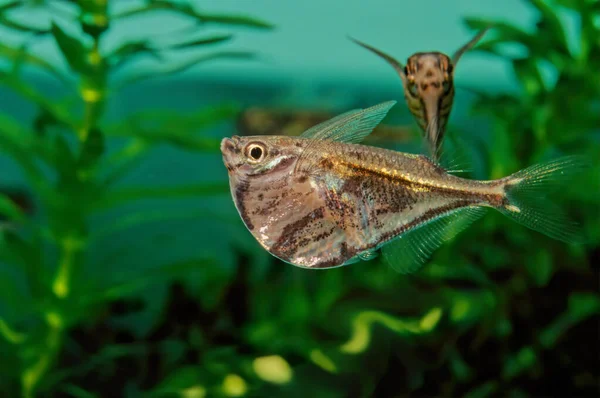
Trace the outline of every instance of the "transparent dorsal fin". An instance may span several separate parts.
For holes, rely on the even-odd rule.
[[[468,42],[466,43],[460,48],[452,55],[452,62],[455,67],[464,53],[468,51],[478,43],[487,32],[487,31],[491,29],[491,26],[486,28],[481,31]]]
[[[453,238],[475,221],[484,215],[486,207],[471,206],[465,208],[459,209],[432,221],[422,226],[409,231],[390,243],[382,247],[382,258],[386,263],[399,273],[406,274],[412,273],[421,268],[430,257],[433,252],[445,242]]]
[[[302,170],[308,171],[314,164],[327,142],[360,143],[364,138],[370,134],[386,115],[390,108],[396,104],[396,101],[387,101],[365,109],[359,109],[347,112],[308,130],[300,136],[304,138],[310,138],[311,140],[305,147],[296,164],[295,171]]]
[[[406,86],[406,75],[404,69],[404,65],[391,56],[382,51],[375,48],[369,45],[351,37],[352,36],[347,36],[350,40],[368,50],[377,55],[383,59],[395,69],[401,79],[403,85]]]
[[[330,119],[320,123],[312,127],[300,134],[300,137],[305,138],[312,138],[321,131],[325,131],[328,127],[345,119],[352,115],[358,113],[363,109],[353,109]]]

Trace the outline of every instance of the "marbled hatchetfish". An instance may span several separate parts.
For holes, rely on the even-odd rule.
[[[350,37],[351,40],[382,58],[392,66],[400,77],[403,87],[405,98],[409,109],[424,135],[429,146],[430,154],[434,160],[438,160],[439,152],[453,104],[455,91],[453,78],[456,66],[461,56],[475,45],[490,28],[483,30],[454,53],[451,57],[440,52],[418,52],[408,57],[406,66],[382,51],[360,41]]]
[[[311,128],[297,137],[283,136],[252,136],[224,138],[221,143],[222,156],[228,172],[231,192],[235,206],[248,230],[269,253],[286,262],[301,267],[318,269],[335,267],[377,257],[380,248],[384,260],[401,273],[411,272],[420,267],[437,247],[481,216],[487,208],[493,208],[528,227],[563,241],[577,241],[578,229],[545,199],[546,189],[580,169],[584,164],[578,156],[565,157],[530,167],[504,178],[486,181],[466,179],[453,175],[427,156],[403,153],[359,144],[385,116],[396,101],[389,101],[369,108],[352,110]]]

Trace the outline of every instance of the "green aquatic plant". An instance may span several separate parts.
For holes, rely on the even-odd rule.
[[[157,144],[166,143],[201,153],[216,151],[219,142],[200,133],[234,116],[239,109],[235,103],[214,104],[189,113],[150,109],[125,116],[126,120],[112,121],[105,117],[107,104],[121,91],[146,79],[167,77],[214,59],[252,59],[256,54],[248,51],[216,50],[234,38],[233,34],[204,34],[203,26],[240,27],[270,29],[270,24],[247,16],[205,13],[186,3],[163,0],[148,1],[117,13],[111,11],[116,1],[98,0],[75,1],[11,1],[0,6],[0,28],[28,36],[19,46],[0,41],[0,83],[34,106],[36,114],[32,123],[23,122],[6,112],[0,113],[0,152],[14,161],[22,171],[40,211],[35,218],[28,217],[8,196],[0,195],[0,212],[4,219],[0,247],[0,297],[2,308],[0,315],[0,375],[0,390],[14,397],[20,389],[23,397],[31,397],[38,391],[51,391],[62,378],[60,368],[53,365],[69,340],[69,331],[89,319],[103,302],[137,290],[130,285],[125,293],[121,285],[99,286],[85,277],[84,269],[89,261],[89,249],[99,241],[140,223],[173,218],[172,214],[140,212],[116,219],[112,224],[100,228],[89,221],[100,214],[144,199],[200,197],[226,192],[227,187],[221,183],[160,187],[123,187],[118,185]],[[195,23],[194,30],[174,32],[157,43],[153,39],[120,38],[117,47],[107,48],[102,43],[113,25],[157,11],[174,13]],[[35,52],[31,46],[48,37],[52,39],[68,68],[61,68]],[[157,62],[145,72],[126,67],[140,57],[149,57]],[[180,267],[204,267],[215,259],[210,254],[185,261]],[[31,11],[45,13],[49,24],[39,27],[22,16]],[[40,72],[59,88],[46,93],[34,84]],[[196,52],[192,57],[179,63],[169,60],[181,50]],[[138,275],[134,285],[144,286],[145,279],[164,278],[163,274]],[[171,272],[178,267],[168,263],[164,268]]]

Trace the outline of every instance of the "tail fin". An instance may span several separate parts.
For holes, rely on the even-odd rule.
[[[504,214],[521,224],[555,239],[570,243],[582,243],[586,241],[579,226],[568,218],[565,213],[548,199],[547,195],[560,186],[560,184],[568,181],[571,177],[580,173],[590,166],[589,160],[580,156],[567,156],[548,162],[535,165],[520,171],[508,177],[505,187],[505,191],[509,204],[498,209]]]

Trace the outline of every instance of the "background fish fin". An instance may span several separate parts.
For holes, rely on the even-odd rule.
[[[436,219],[422,226],[411,230],[403,234],[398,238],[390,243],[382,247],[382,257],[385,263],[386,263],[399,273],[406,274],[413,273],[422,267],[430,257],[433,252],[446,241],[450,240],[478,219],[484,215],[486,208],[476,206],[472,206],[456,210],[446,215]]]
[[[438,116],[434,116],[431,121],[427,125],[426,130],[424,133],[425,140],[427,141],[429,151],[431,158],[435,161],[439,161],[439,159],[441,144],[444,135],[444,131],[440,128]]]
[[[369,45],[351,37],[352,36],[347,36],[350,40],[368,50],[372,52],[382,58],[390,64],[396,71],[401,79],[403,86],[406,86],[406,75],[404,71],[404,66],[398,61],[391,56]]]
[[[396,101],[387,101],[365,109],[353,110],[339,116],[326,122],[322,123],[322,127],[318,129],[314,128],[308,130],[301,136],[312,139],[305,148],[297,161],[295,171],[303,170],[309,171],[320,158],[320,154],[323,147],[328,142],[358,143],[368,136],[387,114],[390,108],[396,104]]]
[[[455,67],[456,65],[464,53],[468,51],[478,43],[482,38],[492,27],[487,27],[481,31],[474,37],[455,52],[452,56],[452,62]]]
[[[454,174],[465,173],[469,173],[473,171],[473,164],[468,150],[469,144],[467,141],[459,137],[455,137],[445,141],[444,147],[440,149],[438,157],[438,164],[442,167],[449,173]]]

